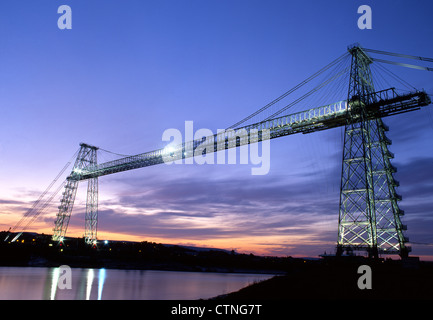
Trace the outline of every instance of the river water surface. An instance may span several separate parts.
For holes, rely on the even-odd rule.
[[[238,290],[253,283],[271,278],[274,275],[255,274],[219,273],[163,271],[75,268],[71,268],[70,289],[64,287],[64,282],[60,281],[65,274],[62,269],[56,268],[22,267],[0,267],[0,300],[7,300],[149,300],[185,300],[206,299]]]

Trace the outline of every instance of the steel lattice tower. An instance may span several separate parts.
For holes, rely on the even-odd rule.
[[[65,235],[69,222],[75,199],[81,174],[83,170],[97,164],[97,147],[92,146],[82,143],[73,167],[71,174],[67,177],[62,199],[61,199],[53,234],[52,240],[57,241],[62,241]],[[93,244],[96,240],[97,231],[98,201],[98,177],[93,177],[88,179],[87,197],[85,223],[85,239],[86,243]]]
[[[357,45],[348,49],[352,56],[348,96],[349,108],[345,129],[339,211],[337,251],[337,255],[341,255],[343,251],[360,250],[366,250],[370,257],[378,257],[379,253],[399,254],[406,257],[410,249],[404,244],[409,240],[403,236],[403,232],[406,228],[401,222],[400,217],[404,212],[398,207],[398,201],[402,199],[396,192],[395,187],[399,186],[393,175],[396,171],[390,161],[394,155],[387,149],[391,142],[386,136],[387,127],[380,118],[372,118],[367,116],[367,106],[375,102],[374,88],[370,67],[372,61],[366,53]]]

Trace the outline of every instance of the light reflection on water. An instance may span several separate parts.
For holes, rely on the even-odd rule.
[[[273,275],[247,274],[210,273],[141,270],[92,269],[88,268],[71,268],[71,289],[64,288],[62,280],[63,270],[58,268],[6,267],[0,267],[0,300],[7,300],[121,300],[182,300],[205,299],[235,291],[252,283],[270,278]]]

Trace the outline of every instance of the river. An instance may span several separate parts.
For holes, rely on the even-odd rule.
[[[158,271],[152,270],[127,270],[111,269],[71,268],[15,267],[0,267],[0,300],[185,300],[206,299],[238,290],[253,283],[271,278],[274,275],[264,274],[217,273],[197,272]]]

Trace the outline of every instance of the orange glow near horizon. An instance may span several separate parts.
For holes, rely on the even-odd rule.
[[[308,241],[308,236],[272,236],[266,235],[258,237],[247,236],[225,237],[202,239],[191,239],[168,237],[162,237],[148,236],[144,233],[143,235],[139,235],[119,233],[102,230],[98,230],[98,240],[129,241],[135,241],[139,242],[144,241],[165,244],[221,249],[230,251],[233,250],[240,253],[268,256],[308,256],[307,254],[303,255],[290,254],[290,248],[294,248],[298,243],[306,244]],[[23,231],[28,232],[34,232],[42,234],[53,234],[53,226],[43,221],[36,221],[30,228]],[[84,224],[82,228],[71,225],[67,229],[66,237],[77,237],[79,238],[84,236]],[[0,229],[6,231],[17,223],[17,218],[13,219],[11,214],[8,219],[4,220],[0,224]],[[278,243],[284,243],[284,249],[279,248]],[[276,254],[271,254],[276,250],[280,252],[284,250],[284,253]],[[15,213],[14,217],[18,217]],[[22,230],[14,230],[18,232]]]
[[[309,241],[307,237],[279,236],[247,237],[240,236],[235,238],[205,239],[198,240],[167,237],[152,237],[144,235],[131,235],[100,230],[98,233],[98,241],[108,240],[115,241],[127,241],[140,242],[145,241],[163,244],[221,249],[229,251],[233,250],[238,253],[247,254],[252,254],[260,256],[276,256],[283,257],[290,256],[296,258],[318,258],[318,254],[291,254],[290,249],[300,245],[306,246],[307,245],[311,246],[311,251],[315,251],[313,246],[324,243],[319,241]],[[66,235],[68,237],[83,237],[84,233],[84,228],[70,227]],[[25,230],[28,232],[36,232],[42,234],[52,234],[53,226],[42,226],[42,223],[38,229]],[[423,261],[433,261],[433,256],[427,255],[416,255]],[[6,225],[3,222],[0,226],[1,230],[6,230],[10,227],[5,228]],[[334,245],[332,242],[328,244],[331,249]],[[278,243],[285,244],[283,249],[283,245],[279,246]],[[275,255],[274,252],[281,252]],[[384,259],[388,256],[382,256]],[[399,259],[397,257],[391,259]]]
[[[313,236],[313,231],[307,231],[302,235],[272,235],[266,234],[259,236],[244,235],[228,236],[213,236],[207,235],[206,239],[202,236],[197,236],[191,238],[168,236],[159,236],[161,237],[146,235],[145,229],[142,235],[114,232],[100,228],[98,231],[98,240],[127,241],[134,241],[139,242],[144,241],[165,244],[197,247],[221,249],[230,251],[233,250],[238,253],[251,254],[265,256],[278,256],[307,257],[318,258],[318,255],[324,253],[315,248],[320,246],[329,248],[331,250],[335,247],[334,243],[323,241]],[[0,212],[4,213],[0,225],[0,231],[7,231],[11,227],[15,226],[23,215],[22,205],[13,203],[11,204],[0,204]],[[43,216],[45,219],[36,220],[25,232],[35,232],[41,234],[52,234],[54,225],[55,213]],[[83,221],[83,226],[69,225],[66,235],[66,237],[84,237],[84,217],[80,217]],[[433,256],[427,255],[416,255],[425,261],[433,261]],[[194,226],[201,227],[205,226],[206,221],[200,221],[190,225],[191,229]],[[303,253],[300,253],[299,246],[306,248]],[[73,215],[70,219],[79,218]],[[18,232],[23,230],[12,230]],[[214,220],[211,224],[215,224]]]

